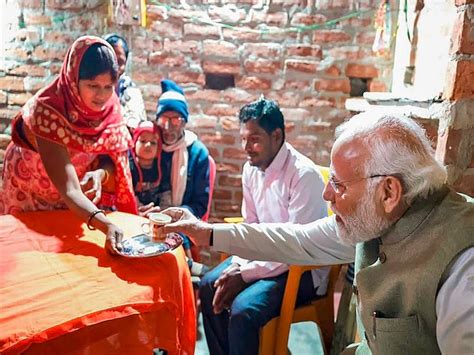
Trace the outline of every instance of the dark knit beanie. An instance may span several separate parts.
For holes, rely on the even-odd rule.
[[[189,117],[187,101],[184,96],[184,93],[181,87],[177,85],[174,81],[167,79],[161,81],[162,93],[158,101],[156,117],[157,120],[164,112],[173,111],[179,113],[184,120],[188,123],[188,115]]]

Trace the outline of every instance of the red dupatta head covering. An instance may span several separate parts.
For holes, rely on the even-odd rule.
[[[76,40],[66,54],[59,76],[50,84],[41,90],[26,103],[13,122],[12,136],[14,143],[28,149],[36,150],[36,141],[34,137],[38,136],[65,146],[69,149],[83,152],[109,155],[115,164],[116,202],[118,210],[137,213],[137,209],[128,162],[127,153],[132,144],[130,135],[121,115],[121,109],[118,97],[114,92],[101,111],[95,111],[86,106],[79,94],[79,69],[84,53],[94,44],[98,43],[107,47],[114,53],[112,47],[105,41],[98,37],[92,36],[83,36]]]
[[[157,137],[158,142],[157,153],[157,168],[158,174],[157,178],[153,184],[153,186],[158,186],[161,180],[161,157],[162,143],[160,129],[157,125],[149,121],[142,121],[139,125],[133,132],[133,145],[132,154],[138,174],[138,181],[135,187],[135,191],[140,192],[142,191],[143,179],[143,175],[141,167],[139,163],[139,159],[136,154],[135,150],[136,144],[141,134],[145,132],[149,132],[153,134]]]

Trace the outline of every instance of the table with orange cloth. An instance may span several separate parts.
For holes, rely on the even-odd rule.
[[[110,353],[151,354],[153,348],[165,349],[170,354],[193,354],[196,340],[196,317],[193,291],[188,268],[182,247],[157,257],[133,259],[109,255],[103,247],[105,235],[99,231],[91,231],[70,211],[47,211],[0,216],[0,354],[30,354],[106,354]],[[125,238],[142,233],[141,226],[145,218],[113,211],[108,217],[124,230]]]

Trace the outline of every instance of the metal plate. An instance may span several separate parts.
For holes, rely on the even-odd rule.
[[[125,257],[134,258],[141,258],[158,256],[173,250],[182,244],[183,241],[180,235],[176,233],[169,233],[166,238],[165,242],[155,242],[151,240],[150,235],[142,234],[123,240],[122,245],[122,249],[119,254]]]

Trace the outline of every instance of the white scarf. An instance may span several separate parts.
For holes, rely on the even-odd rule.
[[[188,159],[188,154],[187,147],[197,140],[197,135],[190,131],[186,130],[184,131],[185,135],[172,145],[163,144],[162,149],[166,152],[173,152],[171,171],[171,182],[172,206],[180,206],[182,203],[187,181]]]

